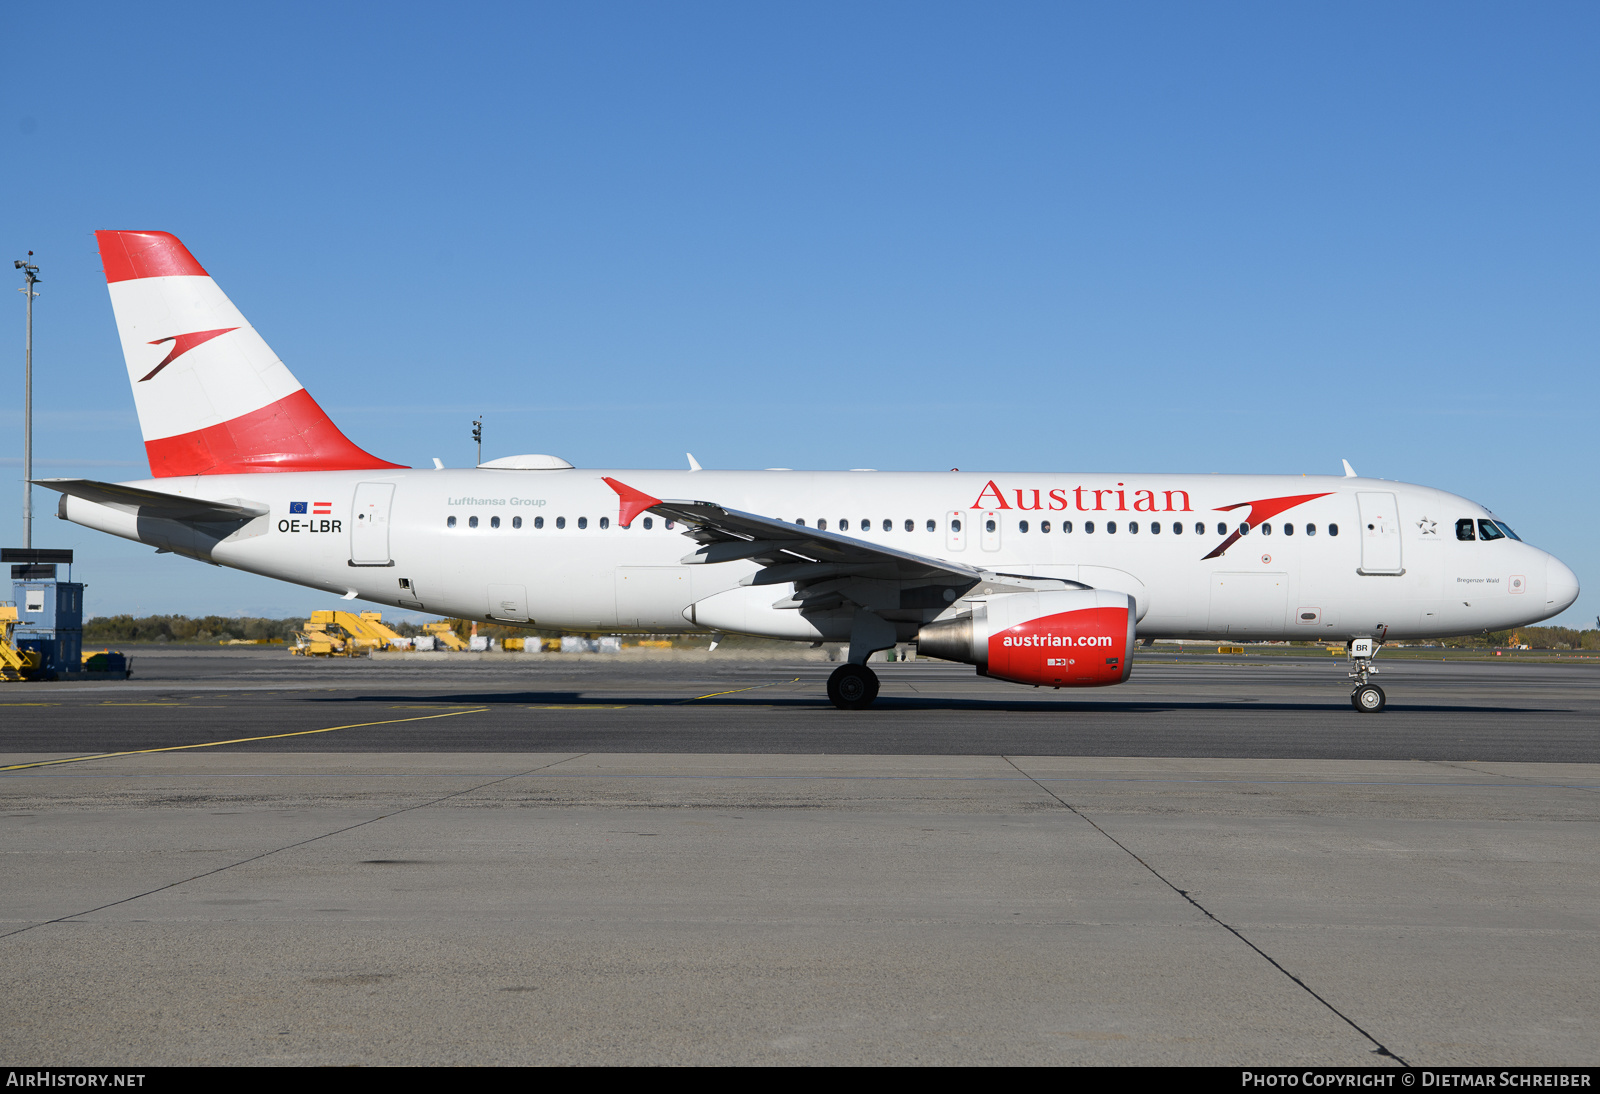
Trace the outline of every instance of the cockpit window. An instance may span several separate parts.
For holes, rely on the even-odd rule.
[[[1495,525],[1509,537],[1520,542],[1520,537],[1507,525],[1503,522],[1496,520]]]
[[[1472,541],[1476,538],[1475,534],[1474,521],[1470,518],[1463,518],[1456,521],[1456,536],[1459,541]]]
[[[1480,538],[1485,541],[1498,540],[1506,537],[1494,521],[1481,519],[1478,521]]]

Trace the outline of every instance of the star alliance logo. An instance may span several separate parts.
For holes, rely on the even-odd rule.
[[[1422,535],[1435,535],[1437,527],[1436,522],[1428,518],[1424,517],[1417,521],[1417,525]]]

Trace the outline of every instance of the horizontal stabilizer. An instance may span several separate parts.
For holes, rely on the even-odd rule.
[[[32,481],[37,485],[92,502],[142,516],[201,523],[221,523],[245,521],[269,514],[269,506],[237,500],[228,502],[191,498],[129,486],[82,479],[56,478]]]

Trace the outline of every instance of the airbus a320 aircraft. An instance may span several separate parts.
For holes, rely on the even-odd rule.
[[[463,469],[413,469],[373,457],[345,437],[177,238],[161,231],[104,231],[96,233],[153,478],[118,485],[73,478],[38,482],[61,492],[60,517],[169,552],[375,603],[519,626],[607,632],[729,632],[780,639],[848,643],[848,660],[831,675],[827,694],[839,708],[866,708],[879,690],[868,656],[903,642],[996,679],[1055,688],[1105,686],[1128,680],[1137,638],[1341,640],[1351,653],[1354,709],[1380,712],[1386,696],[1368,677],[1382,643],[1502,629],[1552,617],[1577,599],[1579,583],[1567,565],[1526,543],[1483,506],[1436,489],[1358,477],[1346,462],[1344,477],[1038,473],[711,471],[583,470],[550,455],[518,455]]]

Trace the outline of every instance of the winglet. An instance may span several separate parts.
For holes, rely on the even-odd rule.
[[[626,485],[610,477],[603,477],[603,481],[615,491],[619,498],[619,524],[625,528],[630,526],[633,519],[652,507],[661,503],[660,499],[651,496]]]
[[[1354,478],[1358,476],[1348,460],[1344,459],[1342,461],[1346,478]]]

